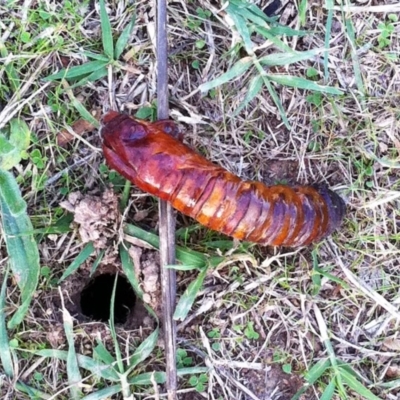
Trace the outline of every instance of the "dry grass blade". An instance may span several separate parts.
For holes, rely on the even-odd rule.
[[[159,205],[160,231],[160,250],[161,272],[161,280],[163,304],[164,328],[166,355],[167,389],[169,400],[176,400],[177,382],[176,359],[176,325],[173,319],[174,310],[176,299],[176,272],[172,269],[166,269],[165,266],[175,264],[175,221],[173,211],[171,206],[165,202],[160,200]],[[166,0],[157,0],[157,40],[156,45],[157,67],[157,98],[158,102],[157,113],[158,119],[165,119],[169,116],[168,93],[168,66],[167,18],[167,9]]]

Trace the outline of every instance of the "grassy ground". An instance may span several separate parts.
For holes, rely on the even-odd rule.
[[[179,296],[205,278],[192,307],[187,305],[178,324],[178,368],[188,368],[179,379],[180,399],[398,399],[400,383],[398,324],[399,320],[399,247],[400,149],[399,120],[400,90],[398,6],[372,0],[345,7],[333,2],[290,1],[277,10],[277,22],[267,22],[253,9],[203,0],[169,2],[170,115],[185,129],[185,141],[209,158],[245,178],[271,183],[326,183],[345,198],[349,212],[340,230],[322,243],[302,249],[276,249],[236,243],[179,215],[177,237],[182,260],[199,260],[199,270],[178,271]],[[21,277],[14,272],[5,279],[8,262],[5,238],[2,234],[0,270],[4,285],[0,297],[0,392],[3,399],[165,398],[163,346],[155,320],[160,313],[157,252],[142,246],[158,239],[122,229],[126,222],[157,233],[157,202],[132,186],[128,200],[126,182],[104,165],[96,119],[110,108],[149,118],[155,114],[155,10],[148,1],[109,3],[106,8],[111,26],[102,25],[99,3],[70,0],[63,2],[10,1],[0,6],[0,129],[8,140],[14,129],[29,138],[27,146],[17,145],[10,162],[28,210],[38,245],[41,266],[38,285],[23,323],[5,328],[21,302],[17,288]],[[151,318],[139,301],[125,324],[95,322],[83,316],[79,295],[89,281],[94,261],[98,261],[97,274],[112,273],[121,269],[144,290],[144,301],[155,309],[156,317]],[[117,244],[124,238],[133,244],[130,250],[137,274],[128,274],[132,267],[123,249],[121,263]],[[86,65],[75,77],[44,79],[62,68]],[[1,167],[5,168],[5,141],[0,140]],[[219,265],[205,270],[204,254]],[[70,226],[72,214],[81,216],[81,223]],[[62,281],[59,291],[58,282],[69,266],[72,273]],[[126,207],[120,216],[117,204],[121,198]],[[249,21],[247,11],[259,17]],[[3,205],[3,233],[6,228]]]

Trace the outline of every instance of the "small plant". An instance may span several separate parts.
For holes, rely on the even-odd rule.
[[[388,17],[389,21],[379,23],[378,28],[380,31],[380,33],[378,37],[379,48],[384,48],[390,45],[391,43],[391,37],[395,29],[394,23],[398,21],[398,16],[395,14],[389,14]]]
[[[206,387],[207,386],[205,386],[208,381],[208,377],[206,374],[202,374],[198,376],[192,376],[189,380],[189,384],[196,389],[196,391],[200,392],[204,392]]]
[[[244,331],[244,333],[248,339],[253,339],[257,340],[259,338],[259,334],[254,330],[253,322],[248,321],[247,326]]]
[[[81,86],[89,82],[95,81],[105,77],[108,73],[108,67],[112,66],[118,69],[126,68],[118,61],[127,44],[133,30],[135,22],[134,16],[131,22],[125,27],[115,44],[113,39],[110,21],[106,10],[104,0],[99,1],[100,7],[101,29],[102,35],[103,53],[95,53],[84,51],[83,55],[92,60],[79,66],[74,66],[70,68],[65,68],[60,71],[45,78],[45,80],[50,81],[54,80],[65,79],[73,83],[73,87]]]
[[[226,8],[226,12],[231,18],[237,31],[242,39],[242,47],[248,55],[241,58],[227,71],[215,79],[201,85],[200,90],[205,93],[214,88],[234,80],[251,75],[245,97],[233,114],[236,115],[254,99],[261,91],[264,86],[268,91],[278,110],[281,117],[287,128],[291,128],[289,122],[280,99],[272,83],[334,95],[342,94],[341,90],[333,87],[323,86],[315,82],[316,75],[311,70],[312,80],[287,74],[279,74],[271,73],[266,68],[282,66],[309,59],[322,52],[322,49],[318,49],[301,52],[294,51],[278,37],[282,35],[291,36],[303,36],[308,32],[295,30],[278,24],[274,19],[266,16],[256,5],[240,0],[231,0]],[[251,39],[254,34],[260,35],[266,40],[271,41],[281,51],[258,58],[255,53],[255,45]],[[240,47],[235,51],[239,53]]]

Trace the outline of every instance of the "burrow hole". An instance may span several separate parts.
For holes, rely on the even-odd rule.
[[[110,314],[111,300],[116,274],[102,274],[92,279],[81,292],[81,298],[80,303],[82,314],[96,321],[107,322],[110,318]],[[115,295],[114,312],[114,322],[120,324],[124,324],[127,320],[129,313],[133,308],[135,304],[136,298],[135,294],[129,282],[125,277],[118,275]]]

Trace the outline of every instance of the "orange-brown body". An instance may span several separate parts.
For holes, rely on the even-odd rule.
[[[215,230],[236,238],[262,244],[278,246],[297,246],[306,245],[327,236],[340,225],[344,215],[345,207],[343,200],[333,192],[323,187],[305,186],[290,187],[283,185],[267,186],[259,182],[244,181],[225,169],[209,161],[188,147],[177,138],[177,130],[173,121],[160,121],[153,123],[140,120],[111,111],[103,119],[103,151],[108,165],[133,183],[142,190],[171,203],[173,207],[211,229]]]

